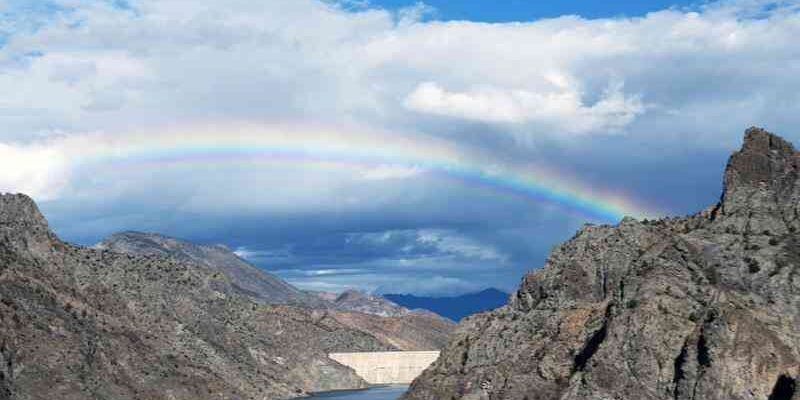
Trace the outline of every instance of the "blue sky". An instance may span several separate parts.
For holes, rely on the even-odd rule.
[[[7,95],[0,104],[0,191],[28,193],[38,201],[55,231],[66,240],[88,246],[115,232],[125,230],[152,231],[205,243],[224,243],[249,260],[303,288],[335,291],[349,288],[422,294],[454,294],[493,286],[512,291],[526,272],[542,266],[553,246],[572,236],[584,223],[614,223],[623,213],[649,217],[692,213],[718,201],[726,158],[739,146],[745,128],[761,125],[798,143],[800,135],[800,1],[730,0],[694,5],[654,2],[427,2],[433,14],[410,14],[408,1],[371,2],[371,8],[319,0],[222,1],[130,0],[124,8],[114,1],[80,0],[36,2],[0,0],[0,86]],[[550,18],[570,14],[585,18]]]
[[[701,4],[703,2],[679,0],[655,0],[635,1],[631,0],[609,1],[563,0],[559,1],[515,0],[490,1],[486,0],[430,0],[423,3],[435,9],[432,18],[444,20],[463,20],[487,22],[502,22],[531,21],[543,18],[550,18],[566,15],[579,15],[586,18],[599,18],[625,16],[631,17],[643,15],[649,12],[662,10],[673,7],[680,8]],[[391,9],[400,9],[418,4],[415,0],[372,0],[370,5]]]

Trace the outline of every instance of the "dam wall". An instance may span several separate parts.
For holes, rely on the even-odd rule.
[[[409,384],[426,368],[438,358],[440,351],[396,351],[392,352],[370,352],[348,353],[329,353],[329,358],[351,368],[369,384]]]

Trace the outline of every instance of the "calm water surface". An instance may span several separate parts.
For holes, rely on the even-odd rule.
[[[342,400],[397,400],[408,388],[408,386],[380,386],[364,390],[352,391],[345,391],[322,393],[312,396],[311,399]]]

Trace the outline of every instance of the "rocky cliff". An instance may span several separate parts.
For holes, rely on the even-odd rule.
[[[641,222],[627,217],[617,226],[586,226],[554,251],[544,267],[527,275],[506,307],[463,320],[438,361],[414,382],[405,400],[476,399],[654,399],[731,399],[800,400],[800,243],[800,155],[788,142],[759,128],[748,129],[742,149],[732,155],[725,171],[724,193],[719,204],[693,216]]]
[[[230,278],[216,269],[193,261],[161,256],[141,256],[73,246],[53,236],[33,200],[23,195],[0,195],[0,400],[66,399],[165,399],[176,400],[233,399],[284,399],[313,391],[359,387],[365,384],[353,371],[326,358],[328,352],[375,351],[393,348],[372,336],[339,323],[326,312],[281,305],[264,305],[243,294]]]

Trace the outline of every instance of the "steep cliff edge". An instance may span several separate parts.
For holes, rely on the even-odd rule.
[[[748,129],[742,149],[732,155],[725,171],[725,189],[720,204],[693,216],[647,222],[626,218],[617,226],[586,226],[554,251],[543,268],[528,274],[506,307],[463,320],[437,362],[413,383],[404,400],[477,399],[660,399],[741,399],[800,400],[800,227],[800,156],[788,142],[759,128]]]
[[[314,391],[363,387],[366,383],[351,370],[328,359],[327,352],[387,350],[392,348],[372,336],[343,325],[324,312],[282,305],[263,305],[242,294],[223,273],[195,262],[157,256],[140,256],[78,247],[62,242],[48,230],[47,223],[32,200],[24,195],[0,195],[0,400],[66,399],[149,399],[192,400],[217,399],[284,399]]]

